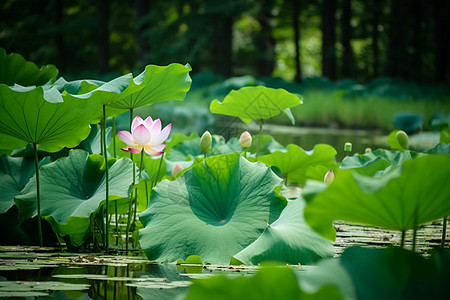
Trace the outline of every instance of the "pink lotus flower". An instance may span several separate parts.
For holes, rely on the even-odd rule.
[[[143,149],[148,155],[155,156],[161,155],[166,145],[162,143],[167,139],[171,129],[171,124],[167,125],[164,129],[161,130],[161,122],[159,118],[153,121],[150,116],[143,120],[140,116],[136,116],[133,121],[131,127],[131,133],[127,131],[119,131],[118,135],[121,140],[127,144],[127,148],[120,148],[124,151],[130,152],[134,154],[140,153]]]

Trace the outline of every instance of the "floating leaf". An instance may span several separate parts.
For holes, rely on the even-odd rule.
[[[289,200],[287,205],[277,220],[268,226],[262,234],[257,240],[234,256],[234,258],[247,265],[256,265],[264,261],[277,261],[292,264],[311,264],[324,257],[329,257],[334,255],[334,249],[332,243],[319,235],[306,224],[303,217],[303,209],[305,205],[304,199],[300,198],[296,200]]]
[[[315,145],[314,149],[310,151],[306,151],[294,144],[289,144],[286,151],[277,151],[273,153],[265,155],[259,158],[260,161],[270,166],[275,166],[291,181],[303,184],[308,178],[322,180],[328,170],[336,168],[335,156],[337,152],[332,146],[324,144],[319,144]],[[311,168],[321,166],[325,167],[319,173],[315,172],[307,173],[311,171],[315,170]]]
[[[305,209],[305,218],[312,228],[328,238],[334,239],[329,230],[333,220],[341,220],[401,231],[405,231],[425,223],[450,215],[450,191],[447,180],[450,176],[450,157],[442,155],[428,155],[404,162],[401,166],[382,176],[375,178],[363,176],[354,171],[348,170],[341,170],[337,175],[332,185],[311,200]]]
[[[32,62],[26,61],[20,54],[14,53],[7,55],[4,48],[0,48],[0,83],[2,83],[11,86],[18,84],[24,86],[35,86],[44,85],[50,81],[55,79],[59,71],[54,65],[47,65],[39,68]]]
[[[213,113],[238,117],[244,122],[248,124],[252,120],[257,120],[270,118],[289,110],[289,108],[302,104],[302,100],[296,95],[290,93],[283,89],[274,89],[261,86],[255,87],[243,87],[238,90],[234,90],[229,93],[222,102],[215,100],[210,103],[210,111]]]
[[[202,160],[184,173],[174,181],[163,180],[152,191],[149,208],[139,216],[145,228],[140,231],[140,243],[150,260],[172,261],[192,255],[200,255],[205,262],[228,263],[232,255],[237,253],[258,238],[266,226],[266,222],[272,222],[276,220],[286,203],[284,197],[280,196],[274,189],[281,184],[281,180],[267,167],[260,163],[251,163],[238,154],[229,154],[210,157]]]
[[[47,218],[56,232],[71,235],[73,245],[78,245],[89,229],[89,218],[105,200],[106,191],[104,158],[96,154],[90,155],[82,150],[70,150],[68,158],[62,158],[50,164],[43,166],[40,171],[41,195],[41,215]],[[132,178],[132,161],[126,157],[118,160],[112,158],[108,161],[111,165],[109,169],[109,201],[127,197]],[[26,217],[33,217],[36,212],[36,202],[35,177],[33,177],[25,187],[21,195],[16,197],[16,203],[22,214]]]

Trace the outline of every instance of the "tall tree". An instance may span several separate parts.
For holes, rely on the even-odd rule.
[[[257,19],[260,25],[260,30],[256,35],[254,39],[255,46],[256,46],[258,55],[257,60],[257,71],[258,75],[263,76],[271,76],[273,72],[275,65],[275,40],[272,34],[272,28],[271,24],[272,14],[272,10],[276,0],[263,0],[258,3],[260,3],[259,10],[257,15]]]
[[[147,65],[147,57],[150,51],[150,42],[146,34],[147,30],[149,26],[149,20],[150,0],[137,0],[136,3],[137,25],[137,34],[138,54],[138,58],[137,67],[140,69]]]
[[[342,57],[342,77],[354,77],[354,55],[353,50],[351,46],[352,30],[351,25],[351,17],[352,13],[351,6],[351,0],[342,0],[341,26],[341,35]]]
[[[331,80],[336,80],[336,18],[335,18],[337,2],[336,0],[324,0],[322,3],[322,22],[321,26],[322,34],[322,75],[327,78]]]
[[[379,32],[380,20],[381,10],[381,6],[378,0],[370,0],[368,7],[372,13],[371,16],[372,41],[371,45],[373,58],[372,61],[372,71],[374,78],[380,74],[380,50],[379,45],[380,41]]]
[[[450,84],[450,60],[449,56],[450,50],[450,18],[448,17],[448,13],[450,10],[450,4],[448,0],[437,0],[433,2],[434,6],[435,26],[435,74],[434,79],[439,82],[445,82]]]
[[[99,27],[99,41],[98,39],[99,45],[99,68],[101,73],[105,73],[109,71],[109,60],[110,56],[109,37],[109,19],[110,11],[109,0],[101,0],[99,3],[100,22]]]
[[[294,54],[295,64],[295,72],[294,81],[299,82],[301,82],[302,78],[301,62],[300,51],[300,31],[299,18],[301,11],[300,0],[291,0],[292,8],[292,23],[294,34],[295,56]]]
[[[58,68],[61,73],[65,72],[66,68],[66,56],[67,54],[64,39],[64,35],[61,29],[63,26],[64,11],[64,7],[63,0],[56,0],[56,4],[55,11],[56,14],[55,21],[56,24],[59,29],[56,34],[55,37],[55,41],[57,50],[58,62]]]

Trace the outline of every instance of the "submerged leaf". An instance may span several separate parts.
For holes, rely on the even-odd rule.
[[[251,163],[237,153],[210,157],[201,161],[185,172],[174,181],[163,180],[152,191],[149,208],[139,216],[145,228],[140,231],[140,243],[150,260],[172,261],[192,255],[199,255],[205,262],[224,263],[229,263],[231,257],[257,239],[266,226],[266,222],[276,221],[287,201],[275,191],[275,187],[281,185],[281,180],[267,167],[260,163]]]

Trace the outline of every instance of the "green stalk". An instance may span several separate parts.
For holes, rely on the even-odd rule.
[[[405,229],[404,231],[403,229],[401,232],[401,242],[400,244],[401,248],[404,248],[406,233]]]
[[[412,247],[412,251],[415,252],[416,244],[417,235],[418,227],[418,213],[419,205],[417,205],[414,214],[414,223],[413,236]]]
[[[106,201],[106,207],[105,212],[106,216],[106,220],[105,224],[106,228],[105,233],[105,238],[106,252],[110,251],[109,250],[109,217],[109,177],[108,160],[106,142],[106,105],[103,105],[103,122],[102,126],[103,136],[102,134],[103,142],[103,153],[105,161],[105,179],[106,189],[105,193]]]
[[[131,218],[131,213],[133,197],[133,193],[135,184],[135,180],[136,176],[135,171],[134,160],[133,153],[130,152],[130,158],[132,162],[133,170],[132,175],[133,173],[132,188],[129,203],[129,207],[127,220],[126,235],[126,255],[128,255],[128,239],[130,227]],[[130,133],[131,131],[133,116],[133,108],[130,108]]]
[[[39,170],[39,162],[37,148],[37,144],[35,143],[33,144],[34,150],[35,166],[36,182],[37,202],[37,208],[38,228],[39,244],[42,248],[43,244],[42,227],[41,223],[40,202],[40,191]]]
[[[135,206],[133,220],[132,228],[134,229],[136,225],[137,208],[138,196],[138,192],[136,188],[135,197],[135,202],[134,200]],[[140,180],[141,177],[141,173],[144,165],[144,150],[142,150],[141,152],[140,163],[139,172],[138,176]]]
[[[257,144],[256,155],[256,161],[258,161],[259,151],[260,151],[261,137],[262,131],[263,119],[260,119],[259,122],[259,131]]]
[[[115,158],[117,157],[116,148],[116,140],[115,138],[117,133],[116,126],[116,120],[114,116],[112,119],[112,133],[113,151],[113,157]],[[116,200],[115,203],[115,217],[116,225],[115,223],[116,235],[116,245],[118,245],[119,234],[118,219],[118,204]]]
[[[441,247],[444,247],[445,246],[446,236],[447,219],[447,217],[448,216],[444,217],[443,222],[443,226],[441,242]]]
[[[156,177],[153,183],[152,184],[152,188],[156,186],[160,173],[161,168],[162,166],[163,158],[165,153],[163,152],[161,156],[159,166]],[[205,159],[206,157],[206,152],[205,154]]]

